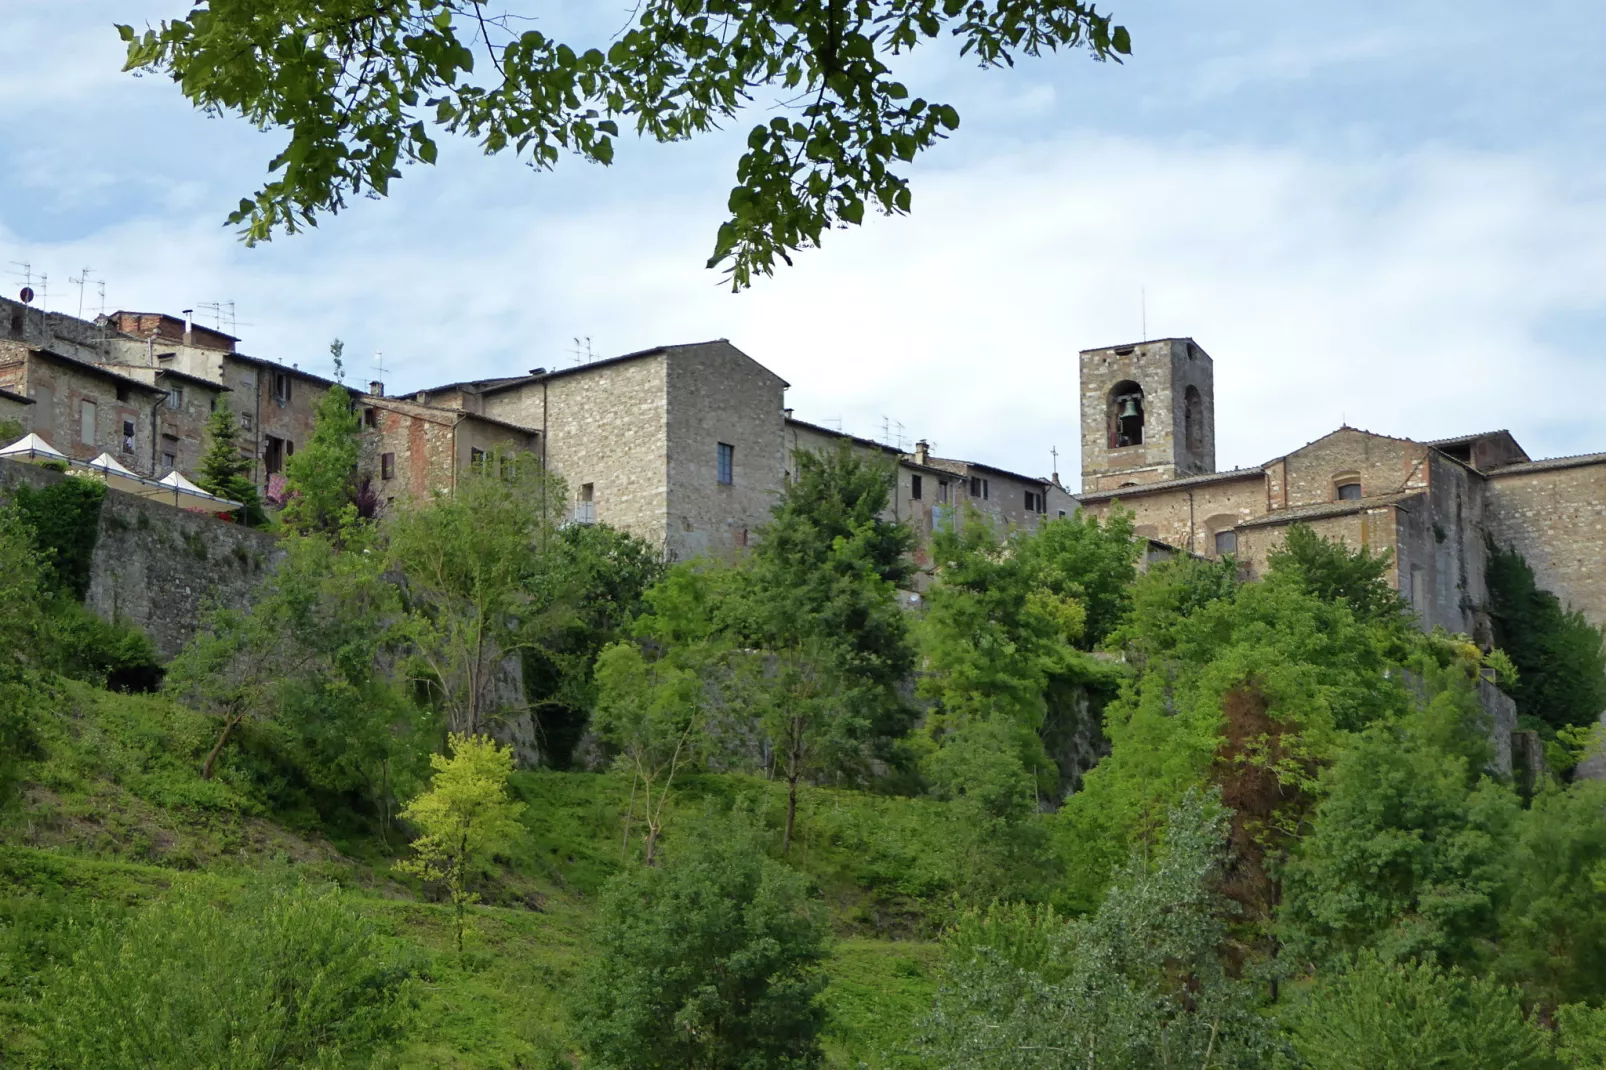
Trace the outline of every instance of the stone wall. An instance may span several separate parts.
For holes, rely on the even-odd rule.
[[[174,656],[193,634],[205,612],[214,605],[244,608],[252,592],[282,556],[272,535],[109,489],[102,506],[86,604],[104,619],[123,619],[148,633],[164,659]],[[0,499],[8,499],[15,485],[45,486],[72,477],[29,464],[0,460]]]
[[[1126,498],[1098,499],[1083,502],[1083,508],[1105,517],[1117,506],[1132,511],[1139,534],[1191,552],[1211,556],[1215,554],[1215,534],[1265,514],[1265,478],[1256,470],[1243,478],[1226,478],[1151,492],[1134,489]]]
[[[519,389],[521,418],[510,416],[503,392],[487,397],[487,414],[521,424],[545,411],[545,463],[549,471],[565,481],[572,511],[621,529],[661,547],[669,545],[666,475],[668,466],[667,423],[668,356],[658,353],[553,377]],[[592,497],[589,509],[580,506],[586,485]]]
[[[1110,490],[1129,484],[1139,484],[1213,472],[1215,468],[1213,365],[1208,355],[1190,339],[1166,339],[1131,345],[1083,351],[1079,356],[1083,492]],[[1111,440],[1112,392],[1124,380],[1137,383],[1143,394],[1143,442],[1138,445],[1118,447]],[[1197,391],[1194,437],[1188,437],[1188,389]]]
[[[1580,610],[1594,625],[1606,624],[1606,456],[1585,463],[1543,462],[1490,472],[1487,477],[1485,523],[1495,543],[1517,549],[1533,568],[1539,586],[1556,594],[1564,604]]]
[[[1343,428],[1283,457],[1281,486],[1271,501],[1271,508],[1297,507],[1335,501],[1336,484],[1357,476],[1364,497],[1426,488],[1428,484],[1427,458],[1430,448],[1411,441],[1389,438],[1351,428]]]
[[[784,424],[784,381],[727,341],[667,348],[667,481],[668,549],[680,560],[703,554],[726,555],[746,546],[756,530],[768,519],[788,469]],[[734,470],[730,484],[718,481],[719,444],[733,446]]]
[[[34,400],[24,419],[28,429],[44,438],[51,446],[75,460],[90,460],[105,451],[138,474],[153,475],[153,455],[159,458],[153,433],[153,412],[162,401],[163,391],[92,364],[34,353],[17,344],[0,342],[0,386]]]

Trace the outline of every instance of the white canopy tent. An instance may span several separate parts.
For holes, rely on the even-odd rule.
[[[60,461],[64,462],[69,460],[67,456],[51,446],[36,434],[30,433],[21,439],[5,447],[0,449],[0,457],[15,460],[30,461],[37,460]]]
[[[175,470],[156,482],[160,490],[152,496],[177,507],[195,511],[208,512],[231,511],[244,507],[242,503],[212,495],[188,480]]]
[[[74,468],[82,470],[103,481],[111,488],[144,497],[153,497],[163,490],[156,481],[138,475],[124,466],[108,453],[104,452],[91,461],[73,463]]]

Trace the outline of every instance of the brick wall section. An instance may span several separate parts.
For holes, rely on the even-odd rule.
[[[252,591],[283,556],[271,535],[109,489],[103,503],[86,604],[104,619],[124,619],[149,633],[163,659],[173,657],[193,635],[206,611],[217,604],[238,609],[248,606]],[[43,486],[71,477],[32,465],[0,459],[0,498],[10,498],[10,488],[20,484]]]
[[[1485,522],[1495,542],[1518,549],[1533,568],[1539,585],[1554,592],[1564,603],[1580,610],[1594,624],[1606,624],[1606,456],[1586,463],[1563,467],[1517,466],[1516,471],[1495,471],[1488,476]]]
[[[1265,514],[1265,478],[1259,473],[1250,473],[1244,477],[1224,479],[1165,490],[1144,491],[1121,497],[1082,502],[1084,508],[1104,518],[1117,506],[1133,512],[1138,534],[1195,553],[1214,555],[1215,534]]]
[[[268,470],[270,437],[282,440],[285,460],[311,438],[317,405],[330,385],[329,381],[289,367],[232,354],[221,355],[222,384],[230,388],[229,403],[233,405],[243,430],[241,437],[244,452],[256,459],[252,477],[259,487],[265,487],[271,474]],[[287,401],[275,396],[275,377],[278,373],[288,376],[290,395]]]
[[[208,443],[207,427],[214,405],[228,393],[215,383],[165,373],[161,368],[108,364],[109,368],[163,390],[168,396],[155,408],[157,437],[154,473],[160,477],[175,468],[193,479]],[[168,465],[162,455],[171,452],[176,456],[176,464]]]
[[[728,342],[719,341],[667,348],[667,547],[679,560],[703,554],[726,556],[744,547],[770,515],[788,467],[784,428],[784,381]],[[734,478],[728,486],[717,479],[718,444],[734,446]]]

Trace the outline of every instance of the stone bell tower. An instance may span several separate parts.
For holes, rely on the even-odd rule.
[[[1085,493],[1215,472],[1213,369],[1211,357],[1190,338],[1175,338],[1081,351],[1080,358],[1082,489]]]

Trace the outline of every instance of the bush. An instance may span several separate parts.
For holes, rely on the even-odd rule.
[[[399,1033],[409,971],[386,960],[373,933],[336,891],[281,884],[258,885],[230,910],[217,905],[196,885],[186,884],[123,923],[104,917],[94,923],[71,962],[53,971],[40,998],[41,1031],[54,1065],[65,1068],[141,1067],[158,1068],[224,1067],[247,1070],[312,1066],[327,1068],[364,1066]]]
[[[1606,710],[1606,636],[1601,628],[1591,625],[1578,611],[1565,609],[1555,595],[1538,587],[1533,570],[1517,551],[1490,544],[1486,577],[1496,645],[1505,650],[1518,675],[1509,689],[1520,714],[1538,719],[1553,727],[1589,724]]]
[[[764,855],[753,834],[708,836],[672,854],[663,868],[638,868],[619,875],[604,897],[594,953],[575,1012],[583,1048],[598,1067],[623,1070],[694,1067],[709,1070],[800,1070],[821,1065],[820,1035],[826,1018],[819,997],[826,983],[818,968],[825,955],[825,926],[807,906],[801,877]]]
[[[1538,1070],[1549,1065],[1543,1032],[1524,1018],[1514,991],[1487,980],[1469,978],[1456,971],[1442,972],[1428,963],[1392,964],[1365,952],[1348,972],[1319,984],[1288,1014],[1295,1047],[1312,1070]]]

